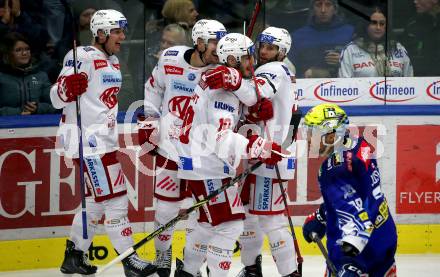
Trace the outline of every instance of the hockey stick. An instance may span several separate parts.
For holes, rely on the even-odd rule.
[[[310,236],[312,239],[318,246],[325,259],[327,264],[334,275],[337,276],[337,270],[336,268],[329,258],[327,251],[324,246],[321,240],[315,232],[312,232]]]
[[[263,162],[259,161],[239,175],[230,180],[228,183],[215,190],[203,199],[197,202],[192,206],[186,210],[182,212],[159,228],[154,231],[150,234],[137,243],[104,266],[99,269],[96,274],[97,276],[101,274],[107,270],[115,264],[121,261],[133,253],[139,248],[143,245],[157,236],[165,230],[175,225],[179,221],[185,218],[189,214],[199,208],[208,203],[212,199],[216,197],[216,196],[235,184],[243,180],[252,172],[259,167]]]
[[[81,115],[80,100],[80,95],[78,95],[76,101],[76,115],[78,131],[79,146],[79,154],[80,186],[81,205],[82,217],[82,223],[83,239],[88,239],[87,226],[86,204],[85,195],[84,163],[83,147],[82,132]],[[66,1],[65,5],[69,10],[71,14],[73,23],[73,47],[72,51],[73,55],[73,64],[74,74],[78,74],[77,63],[78,63],[77,56],[77,43],[76,36],[75,19],[72,7],[68,5]]]
[[[294,228],[290,214],[288,210],[287,199],[282,183],[280,172],[277,164],[275,164],[275,169],[279,185],[288,219],[290,229],[294,245],[295,251],[297,255],[297,265],[300,276],[302,276],[302,268],[303,258],[301,255],[299,247],[295,233]],[[292,137],[292,141],[296,141],[296,135],[301,117],[301,113],[299,109],[297,104],[298,98],[298,94],[296,94],[295,97],[294,111],[292,111],[292,115],[290,125],[295,127],[294,128]],[[254,82],[257,96],[257,102],[260,102],[261,98],[261,93],[260,93],[253,66],[250,66],[251,75]],[[264,121],[265,129],[267,135],[269,140],[271,140],[271,137],[269,131],[266,127],[266,121]],[[277,154],[284,158],[289,156],[284,155],[280,155],[281,153],[272,150],[273,153]],[[248,47],[244,47],[248,50],[248,55],[250,55]],[[252,33],[248,31],[246,33],[251,35]],[[254,13],[253,17],[256,17]]]
[[[260,11],[262,3],[262,0],[257,0],[252,14],[251,20],[249,24],[249,27],[246,33],[246,37],[247,36],[250,38],[252,34],[254,26],[256,22],[257,17]]]

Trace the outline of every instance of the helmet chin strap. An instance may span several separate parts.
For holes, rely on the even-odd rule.
[[[204,65],[206,65],[206,63],[204,59],[203,55],[207,50],[207,44],[205,44],[205,50],[203,52],[198,50],[198,47],[197,50],[198,54],[199,52],[199,56]]]
[[[99,38],[96,39],[97,43],[101,46],[102,50],[109,56],[112,56],[113,54],[114,53],[109,53],[106,48],[106,46],[105,46],[109,39],[109,34],[108,36],[107,34],[106,39],[104,43],[99,43]]]

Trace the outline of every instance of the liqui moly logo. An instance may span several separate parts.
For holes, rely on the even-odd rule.
[[[370,95],[374,98],[381,101],[388,102],[404,102],[409,101],[415,98],[415,88],[408,86],[399,86],[398,83],[394,83],[390,80],[386,81],[377,82],[370,87]]]
[[[314,88],[314,94],[316,98],[322,101],[326,102],[339,103],[352,102],[360,97],[359,90],[358,88],[346,87],[342,85],[338,85],[337,81],[329,81],[321,83]]]
[[[435,81],[428,86],[426,90],[427,95],[437,100],[440,100],[440,81]]]

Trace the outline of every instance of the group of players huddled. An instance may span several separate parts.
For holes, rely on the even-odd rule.
[[[291,36],[284,28],[269,27],[259,34],[255,43],[243,34],[227,32],[223,24],[215,20],[201,19],[192,28],[193,47],[175,46],[164,50],[156,66],[145,84],[144,115],[138,116],[138,134],[143,153],[148,152],[155,157],[154,191],[156,211],[154,221],[155,230],[178,215],[186,198],[200,201],[235,177],[239,165],[246,167],[261,161],[261,165],[249,175],[244,183],[231,186],[204,205],[198,212],[198,216],[189,218],[183,260],[177,260],[174,276],[201,276],[201,267],[206,262],[209,276],[228,276],[235,245],[239,240],[243,269],[239,276],[262,276],[261,251],[264,235],[268,237],[271,253],[281,276],[300,276],[292,235],[286,227],[285,207],[282,199],[288,180],[294,179],[296,146],[289,134],[292,112],[297,106],[295,78],[283,61],[292,46]],[[83,161],[87,190],[86,202],[88,239],[83,239],[81,211],[75,214],[61,270],[65,274],[93,275],[98,267],[89,264],[86,253],[91,243],[100,219],[105,215],[104,226],[115,250],[122,253],[133,246],[132,231],[128,216],[128,201],[125,178],[116,155],[118,150],[117,99],[122,80],[117,54],[125,37],[126,19],[120,12],[113,10],[99,10],[93,15],[90,26],[95,40],[91,46],[78,47],[76,65],[73,50],[67,54],[57,82],[51,89],[51,99],[55,108],[64,108],[58,135],[65,155],[79,164],[76,128],[77,124],[76,101],[80,98],[84,157]],[[324,202],[316,212],[306,218],[302,232],[307,241],[327,235],[327,247],[331,263],[336,267],[337,276],[395,276],[396,229],[380,186],[380,177],[372,146],[362,138],[351,138],[347,132],[348,120],[346,113],[335,104],[319,104],[306,113],[302,129],[303,139],[307,139],[309,152],[325,158],[318,177]],[[157,273],[161,277],[171,275],[172,239],[174,228],[169,228],[155,238],[156,258],[154,263],[141,260],[135,252],[122,261],[126,276],[147,276]],[[328,264],[327,277],[332,273]],[[74,73],[74,64],[79,72]]]

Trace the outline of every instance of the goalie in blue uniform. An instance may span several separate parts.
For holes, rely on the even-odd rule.
[[[336,268],[338,276],[349,277],[361,276],[378,277],[387,277],[396,276],[395,254],[397,245],[397,236],[395,224],[388,207],[387,201],[381,190],[379,169],[374,154],[374,148],[363,137],[355,138],[350,137],[347,132],[348,118],[345,112],[338,106],[334,104],[321,104],[309,110],[305,117],[304,132],[307,137],[309,154],[326,158],[319,171],[318,179],[324,202],[317,211],[307,217],[303,226],[303,235],[310,244],[313,232],[320,238],[327,234],[327,247],[330,260]],[[333,276],[328,268],[327,276]]]

